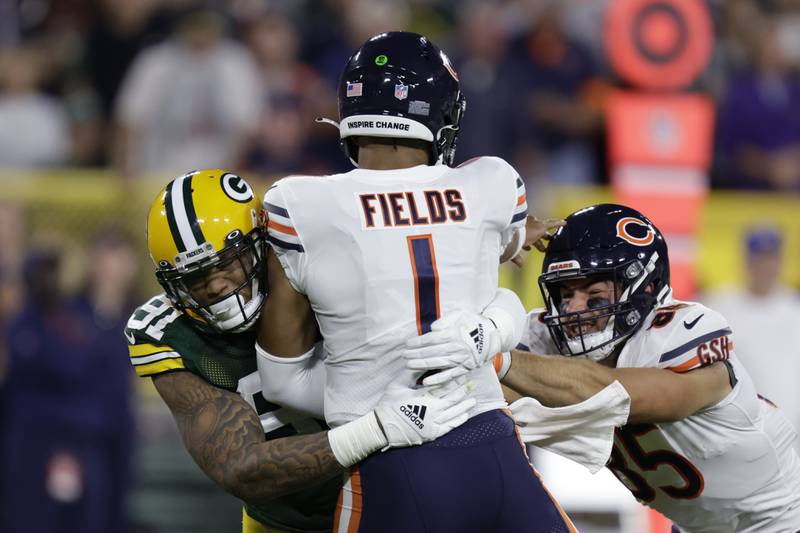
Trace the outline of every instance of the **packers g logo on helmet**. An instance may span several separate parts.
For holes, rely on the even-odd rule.
[[[151,206],[147,223],[147,241],[150,254],[156,268],[156,277],[175,307],[203,325],[217,331],[241,331],[251,326],[257,318],[265,298],[265,242],[263,231],[258,222],[260,204],[249,184],[238,175],[217,169],[209,169],[190,172],[171,181],[158,195]],[[241,276],[241,283],[233,290],[207,301],[193,293],[191,287],[216,271],[227,268]]]
[[[235,201],[243,203],[249,203],[254,197],[252,190],[249,184],[236,174],[226,173],[221,178],[221,185],[226,195]]]

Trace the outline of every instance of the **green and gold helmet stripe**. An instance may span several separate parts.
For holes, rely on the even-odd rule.
[[[165,199],[166,216],[170,230],[178,251],[183,252],[194,250],[200,247],[206,240],[200,227],[193,202],[192,189],[192,178],[194,173],[189,173],[174,180],[167,188]]]

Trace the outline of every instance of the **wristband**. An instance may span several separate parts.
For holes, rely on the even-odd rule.
[[[505,378],[509,371],[511,366],[512,357],[510,352],[504,352],[494,355],[493,365],[499,381],[501,381]]]
[[[513,349],[516,345],[518,341],[516,329],[513,317],[508,311],[497,306],[487,308],[482,312],[482,316],[492,322],[495,326],[500,336],[501,343],[500,350],[505,351]]]
[[[328,432],[328,440],[333,453],[337,460],[342,466],[347,468],[361,461],[372,453],[388,446],[388,441],[374,412],[374,410],[363,416],[336,428],[332,429]]]

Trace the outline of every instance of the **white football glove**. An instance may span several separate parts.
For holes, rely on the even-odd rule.
[[[502,336],[496,325],[489,319],[479,314],[462,311],[448,315],[433,322],[429,333],[409,339],[402,353],[408,368],[417,371],[444,370],[427,376],[423,381],[423,385],[435,385],[444,383],[490,362],[496,354],[502,351]]]
[[[476,399],[468,397],[475,385],[465,379],[455,380],[441,386],[412,389],[398,385],[390,385],[375,409],[366,415],[329,431],[328,437],[331,448],[338,462],[346,467],[356,464],[375,451],[396,447],[407,447],[435,440],[468,420],[468,413],[476,404]]]
[[[468,397],[472,389],[472,385],[460,379],[440,387],[424,387],[415,389],[394,385],[390,385],[374,411],[387,439],[387,444],[385,448],[413,446],[434,440],[464,423],[468,418],[468,413],[476,404],[476,399]]]

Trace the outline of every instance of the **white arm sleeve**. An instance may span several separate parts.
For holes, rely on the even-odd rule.
[[[507,352],[516,348],[523,334],[527,320],[527,314],[517,294],[510,290],[502,288],[498,288],[493,299],[481,313],[486,318],[492,320],[500,333],[501,337],[501,352]]]
[[[322,346],[319,342],[314,348],[298,357],[288,358],[279,357],[269,354],[256,343],[257,363],[262,390],[262,394],[266,400],[306,413],[318,418],[324,418],[324,408],[325,370]]]
[[[500,260],[501,263],[505,262],[517,256],[521,251],[525,241],[526,235],[526,225],[514,226],[510,227],[501,234],[501,248],[503,251]]]

